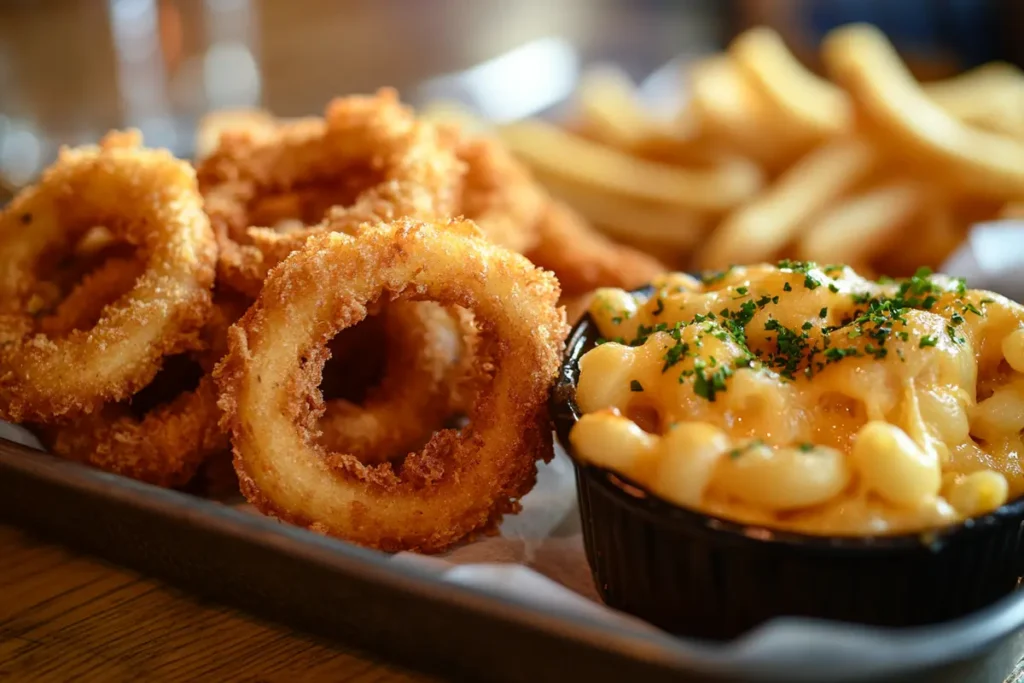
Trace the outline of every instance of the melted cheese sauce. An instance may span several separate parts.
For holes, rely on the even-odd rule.
[[[579,458],[617,471],[671,502],[735,520],[810,533],[837,535],[884,534],[933,528],[994,509],[1024,491],[1021,433],[1024,417],[1024,308],[996,294],[967,290],[961,281],[922,273],[905,282],[874,283],[845,268],[786,262],[779,265],[738,268],[705,283],[677,274],[664,277],[645,301],[620,290],[599,290],[590,311],[606,340],[581,358],[577,401],[584,414],[570,436]]]

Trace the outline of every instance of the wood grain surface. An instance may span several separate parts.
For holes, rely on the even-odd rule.
[[[368,683],[410,683],[432,680],[385,665],[330,643],[257,620],[233,610],[197,600],[159,582],[43,542],[13,528],[0,525],[0,681],[39,682],[91,681],[328,681]]]

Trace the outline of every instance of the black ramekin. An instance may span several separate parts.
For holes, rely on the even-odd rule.
[[[590,316],[583,317],[568,338],[566,355],[550,405],[559,442],[574,461],[586,554],[598,590],[607,605],[642,618],[673,633],[711,639],[730,639],[772,618],[785,615],[813,617],[886,626],[920,625],[955,618],[984,606],[1016,589],[1024,567],[1024,498],[1016,499],[987,515],[925,533],[869,537],[826,537],[773,530],[717,518],[670,504],[622,476],[576,460],[568,435],[580,415],[575,399],[579,357],[594,346],[598,333]]]

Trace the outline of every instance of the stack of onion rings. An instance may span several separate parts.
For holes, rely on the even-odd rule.
[[[332,101],[324,118],[285,122],[265,116],[234,129],[229,121],[210,136],[198,174],[163,151],[143,150],[136,134],[110,134],[100,146],[63,151],[59,161],[0,216],[0,362],[0,418],[33,423],[43,442],[59,456],[161,486],[222,491],[234,481],[225,475],[224,454],[233,451],[239,489],[262,512],[380,550],[438,552],[472,535],[493,531],[505,513],[515,512],[536,479],[536,463],[553,455],[545,399],[559,362],[566,328],[558,281],[516,251],[555,271],[575,296],[601,284],[631,288],[662,268],[596,235],[584,221],[552,198],[495,138],[464,136],[452,126],[416,120],[390,90],[372,95]]]
[[[470,535],[493,528],[504,514],[518,509],[518,499],[533,487],[537,461],[552,457],[551,432],[546,413],[547,393],[558,366],[566,330],[564,311],[556,307],[559,290],[555,279],[519,256],[488,244],[469,223],[430,225],[404,220],[360,231],[356,237],[335,233],[312,236],[303,248],[273,270],[256,302],[230,333],[228,354],[216,370],[226,425],[231,429],[236,468],[244,495],[260,510],[292,523],[383,550],[439,551]],[[368,466],[349,453],[329,452],[317,443],[317,421],[324,405],[317,389],[330,337],[365,318],[368,306],[383,297],[401,301],[431,301],[470,310],[479,331],[474,374],[478,392],[465,429],[435,432],[425,447],[396,466],[391,463]]]

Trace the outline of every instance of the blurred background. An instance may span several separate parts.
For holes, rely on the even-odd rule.
[[[855,20],[869,20],[884,27],[916,72],[924,78],[939,77],[995,58],[1019,62],[1023,44],[1012,36],[1024,13],[1016,0],[321,0],[0,0],[0,172],[16,185],[27,181],[55,156],[58,145],[96,141],[107,129],[130,126],[142,129],[148,142],[188,156],[193,148],[195,124],[207,110],[262,106],[281,116],[316,114],[331,96],[393,85],[414,105],[436,96],[451,97],[463,84],[437,77],[469,69],[516,50],[514,57],[486,73],[492,101],[499,90],[497,109],[484,112],[505,119],[537,113],[569,95],[580,68],[596,61],[613,61],[639,81],[670,60],[713,52],[746,26],[764,23],[778,28],[796,54],[813,65],[818,38],[830,27]]]

